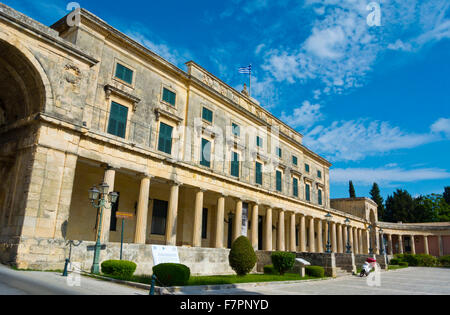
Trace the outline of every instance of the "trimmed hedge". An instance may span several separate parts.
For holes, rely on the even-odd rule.
[[[409,266],[408,262],[402,261],[401,261],[397,264],[400,266],[404,267],[408,267]]]
[[[450,255],[446,255],[448,256],[443,256],[439,258],[439,262],[441,266],[448,267],[450,267]]]
[[[304,269],[306,270],[306,275],[313,277],[319,278],[323,278],[325,275],[325,271],[323,267],[317,266],[308,266]]]
[[[276,271],[278,271],[280,275],[283,275],[288,271],[294,267],[296,255],[292,253],[288,252],[273,252],[271,256],[272,262],[274,267]]]
[[[279,274],[276,269],[275,269],[273,265],[267,265],[265,266],[264,267],[264,274],[269,275],[277,275]]]
[[[391,259],[389,262],[389,265],[400,265],[398,264],[402,261],[401,260],[397,258],[393,258],[395,259]]]
[[[191,274],[190,270],[187,266],[180,264],[167,263],[165,264],[160,264],[153,267],[153,271],[154,275],[156,275],[158,283],[162,286],[170,287],[173,286],[186,286],[190,278],[190,274]]]
[[[430,255],[422,254],[418,254],[414,255],[410,254],[397,254],[395,259],[392,259],[390,264],[394,265],[398,265],[398,262],[407,262],[408,266],[417,267],[433,267],[438,265],[438,259],[435,257]]]
[[[129,261],[111,260],[107,260],[109,261],[104,261],[101,265],[101,267],[102,273],[116,277],[124,278],[126,279],[131,278],[136,270],[137,266],[134,262]]]
[[[251,272],[255,266],[257,261],[257,257],[250,241],[247,237],[243,236],[237,238],[232,245],[231,250],[229,256],[229,263],[231,268],[235,271],[238,276],[244,276]]]

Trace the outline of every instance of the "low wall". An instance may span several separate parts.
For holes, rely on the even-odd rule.
[[[356,273],[356,269],[355,256],[352,254],[348,254],[336,253],[335,256],[336,263],[336,267],[340,268],[350,273]]]

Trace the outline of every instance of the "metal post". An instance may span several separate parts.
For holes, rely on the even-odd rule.
[[[123,251],[124,235],[124,223],[125,219],[122,219],[122,223],[121,238],[121,243],[120,256],[120,260],[124,259],[123,258]]]
[[[98,231],[96,245],[95,243],[95,248],[93,264],[91,269],[91,273],[95,274],[99,274],[100,272],[99,260],[100,256],[101,245],[100,241],[101,235],[101,230],[103,218],[103,201],[104,203],[103,197],[100,201],[100,215]]]
[[[154,275],[153,274],[151,282],[151,286],[149,295],[151,296],[155,295],[155,288],[156,276]]]
[[[63,273],[63,275],[61,276],[66,277],[68,276],[68,266],[70,262],[70,260],[68,259],[65,260],[65,265]]]

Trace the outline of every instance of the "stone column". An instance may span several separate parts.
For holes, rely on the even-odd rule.
[[[355,249],[354,242],[353,228],[350,226],[347,227],[347,228],[349,231],[349,237],[351,249],[351,251],[354,255],[355,254],[357,253]]]
[[[239,199],[236,202],[235,219],[234,217],[233,224],[233,239],[232,237],[233,242],[238,238],[241,236],[242,230],[242,221],[243,205],[243,201]]]
[[[415,242],[415,238],[414,235],[410,235],[411,250],[411,254],[414,255],[416,254]]]
[[[388,247],[389,255],[393,255],[393,248],[392,235],[390,234],[388,234]]]
[[[283,210],[280,210],[279,213],[277,235],[277,250],[280,251],[285,251],[285,214]]]
[[[340,224],[337,225],[338,243],[338,253],[344,253],[344,249],[343,242],[342,225]]]
[[[307,251],[306,240],[306,217],[303,215],[301,215],[300,220],[300,252],[304,253]]]
[[[139,199],[137,209],[136,226],[134,244],[146,244],[147,228],[148,215],[149,193],[151,177],[148,175],[143,175],[141,179]]]
[[[323,232],[323,237],[324,251],[326,252],[328,248],[327,247],[329,239],[329,235],[328,230],[329,226],[327,221],[324,221],[323,223],[324,227]],[[330,245],[331,243],[331,234],[330,236]]]
[[[104,244],[109,242],[110,227],[111,219],[111,205],[108,201],[105,208],[104,206],[103,213],[102,224],[101,235],[100,239],[102,244]],[[115,168],[108,166],[106,169],[104,177],[104,182],[109,185],[109,189],[108,193],[110,193],[114,191],[116,170]]]
[[[312,216],[309,220],[309,251],[310,253],[314,253],[316,252],[315,245],[315,238],[314,223],[314,219]]]
[[[337,253],[337,241],[336,228],[336,224],[335,222],[331,222],[331,233],[332,247],[332,251],[333,253]]]
[[[324,252],[323,245],[323,234],[322,221],[321,219],[317,219],[317,251],[318,253],[322,253]]]
[[[224,235],[224,230],[225,208],[225,197],[227,196],[221,195],[218,199],[217,205],[216,226],[215,244],[215,248],[216,248],[220,249],[224,247],[223,241]]]
[[[361,254],[360,251],[359,242],[362,240],[360,240],[358,235],[357,228],[352,227],[353,239],[353,249],[355,254]]]
[[[296,216],[295,212],[294,212],[290,214],[290,251],[293,252],[297,252],[296,239]]]
[[[368,230],[366,230],[364,234],[365,234],[364,249],[364,254],[369,254],[370,252],[370,231]]]
[[[170,197],[168,207],[167,221],[166,230],[165,241],[166,239],[166,245],[171,246],[176,246],[177,236],[177,220],[178,212],[179,190],[181,184],[177,182],[171,183],[170,192]]]
[[[428,240],[428,236],[424,236],[424,248],[425,254],[429,255],[429,249]]]
[[[265,230],[264,249],[266,251],[272,251],[273,249],[272,229],[273,223],[272,217],[273,213],[272,208],[268,207],[266,211],[265,226]]]
[[[363,254],[364,252],[364,246],[363,237],[363,233],[362,229],[358,229],[358,235],[359,243],[358,241],[359,249],[359,253]]]
[[[252,245],[254,249],[254,250],[258,250],[259,243],[258,245],[258,241],[259,215],[259,206],[258,204],[254,204],[253,206],[252,215],[251,235],[252,235],[251,239],[252,241]]]
[[[400,254],[403,254],[404,252],[403,242],[402,235],[398,235],[399,251]]]
[[[202,228],[203,214],[204,194],[205,190],[199,188],[196,192],[194,214],[194,219],[192,247],[201,247],[202,241]]]

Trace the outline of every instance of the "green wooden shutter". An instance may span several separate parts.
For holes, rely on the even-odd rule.
[[[255,180],[257,184],[261,185],[263,184],[262,173],[262,164],[260,163],[256,163],[256,180]]]
[[[116,66],[116,75],[115,73],[116,78],[117,78],[129,84],[132,84],[133,82],[133,71],[130,69],[118,63]]]
[[[165,153],[170,154],[172,153],[172,139],[173,127],[167,125],[161,122],[160,126],[159,141],[158,150]]]
[[[318,201],[319,205],[322,205],[323,202],[322,197],[322,190],[319,190],[318,193]]]
[[[231,163],[231,175],[235,177],[239,177],[240,175],[240,169],[239,154],[235,152],[233,152],[232,155],[233,157]]]
[[[208,140],[204,139],[202,139],[202,143],[201,160],[200,164],[206,167],[211,167],[211,144]]]
[[[279,171],[277,171],[276,174],[276,187],[277,191],[282,192],[282,173]]]
[[[293,193],[295,197],[298,197],[299,193],[298,195],[298,180],[299,179],[295,178],[293,180]]]
[[[117,103],[113,102],[111,104],[111,109],[109,122],[108,127],[108,133],[119,137],[125,138],[126,132],[127,121],[128,113],[128,108]]]
[[[309,201],[310,201],[310,185],[307,184],[306,187],[306,200]]]

